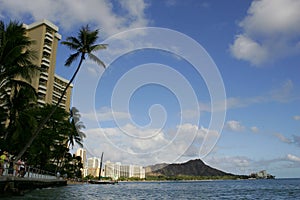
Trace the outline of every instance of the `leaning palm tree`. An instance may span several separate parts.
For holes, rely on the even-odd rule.
[[[98,38],[99,29],[92,31],[88,25],[82,27],[78,33],[77,37],[69,37],[61,44],[65,45],[76,52],[71,54],[64,64],[69,67],[73,62],[79,58],[79,63],[73,75],[68,83],[65,88],[58,101],[52,111],[41,123],[33,133],[32,137],[30,139],[19,154],[18,154],[17,158],[19,158],[24,154],[27,149],[32,143],[42,129],[43,127],[53,114],[58,107],[62,100],[64,95],[68,88],[75,78],[80,69],[83,62],[86,58],[86,56],[97,63],[105,68],[105,64],[93,53],[95,52],[107,48],[107,44],[95,44]]]

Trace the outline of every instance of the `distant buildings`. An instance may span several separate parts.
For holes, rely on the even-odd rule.
[[[93,158],[88,158],[87,163],[87,175],[91,175],[95,177],[98,177],[99,176],[100,164],[100,159],[95,157],[91,157]]]
[[[114,163],[109,161],[106,161],[102,167],[101,176],[104,177],[109,177],[113,179],[117,179],[124,178],[122,179],[131,178],[135,178],[144,179],[145,177],[145,168],[141,166],[135,165],[124,165],[119,162]],[[90,175],[94,177],[99,177],[100,163],[101,162],[100,158],[94,157],[88,158],[86,161],[86,150],[81,148],[79,148],[76,152],[76,156],[80,156],[82,158],[82,162],[84,167],[82,173],[83,177]]]
[[[261,170],[261,171],[254,173],[250,174],[250,178],[265,179],[272,179],[276,177],[270,174],[268,174],[266,170]]]
[[[105,162],[105,175],[106,177],[110,177],[114,179],[121,178],[135,178],[144,179],[145,177],[145,170],[142,166],[134,165],[123,165],[119,162],[115,163],[109,161]]]

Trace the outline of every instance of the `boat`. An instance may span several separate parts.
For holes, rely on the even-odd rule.
[[[99,177],[99,179],[97,180],[89,180],[88,183],[93,184],[115,184],[119,182],[116,180],[110,180],[104,179],[106,180],[101,180],[102,163],[103,159],[103,152],[102,152],[100,164]]]

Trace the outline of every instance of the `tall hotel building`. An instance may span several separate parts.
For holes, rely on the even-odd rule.
[[[38,102],[40,106],[47,104],[56,104],[67,84],[69,81],[55,74],[56,58],[57,49],[60,38],[61,40],[61,36],[58,32],[59,28],[48,20],[41,20],[43,21],[33,23],[29,25],[23,24],[27,31],[27,35],[30,39],[35,41],[32,47],[37,53],[37,59],[34,64],[41,67],[42,71],[38,74],[32,79],[32,85],[36,90],[38,94]],[[67,90],[59,106],[63,108],[67,111],[69,111],[71,100],[71,96],[72,84]]]
[[[81,158],[81,163],[83,164],[82,175],[84,177],[88,175],[87,160],[86,154],[86,150],[82,148],[78,148],[75,155],[78,156],[82,157]]]
[[[99,176],[100,164],[100,159],[96,157],[91,157],[93,158],[88,158],[87,167],[88,167],[87,170],[87,174],[89,175],[93,175],[91,176],[97,177]]]
[[[81,157],[81,161],[83,165],[83,167],[86,167],[86,162],[87,162],[86,158],[87,160],[86,154],[86,150],[82,148],[78,148],[75,155],[78,156],[79,156]]]

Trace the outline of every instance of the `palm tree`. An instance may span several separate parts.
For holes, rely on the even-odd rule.
[[[93,61],[100,65],[102,65],[105,69],[105,65],[93,52],[107,48],[107,44],[95,44],[98,38],[99,30],[92,31],[88,25],[81,27],[76,39],[76,37],[69,37],[64,41],[62,43],[71,49],[75,51],[75,53],[72,53],[66,61],[65,64],[66,66],[70,66],[74,61],[80,57],[79,63],[73,75],[68,83],[65,88],[58,101],[52,111],[41,123],[38,127],[33,133],[33,135],[24,147],[20,152],[17,157],[18,160],[25,152],[32,143],[42,129],[43,127],[53,114],[61,102],[63,97],[71,83],[72,83],[81,67],[82,64],[86,57],[87,56]]]
[[[38,135],[35,140],[36,142],[32,144],[26,153],[29,153],[24,157],[27,157],[29,163],[34,165],[38,165],[43,168],[47,167],[50,165],[54,165],[62,158],[65,151],[68,151],[65,147],[64,141],[66,140],[66,130],[70,129],[68,118],[69,113],[64,110],[64,109],[59,107],[56,111],[47,122],[44,129],[41,130],[41,134]],[[44,117],[48,115],[53,109],[54,105],[49,104],[42,107],[38,107],[31,110],[33,114],[38,122],[42,121]]]
[[[80,147],[83,147],[82,140],[86,137],[84,132],[81,130],[85,128],[85,127],[82,121],[80,121],[80,117],[79,111],[77,108],[73,107],[72,108],[70,112],[70,117],[71,129],[68,133],[67,147],[69,148],[74,146],[76,142]]]
[[[21,87],[17,89],[19,90],[14,91],[12,97],[11,97],[8,105],[9,109],[8,116],[8,124],[5,131],[4,140],[5,145],[7,145],[6,148],[8,150],[14,155],[20,151],[22,146],[24,145],[23,142],[30,138],[32,129],[34,129],[37,125],[35,117],[31,111],[33,109],[36,107],[35,101],[36,93],[34,89],[29,87]]]
[[[30,82],[32,74],[37,68],[37,66],[33,65],[32,61],[36,59],[36,52],[30,49],[30,47],[34,42],[25,36],[26,30],[21,23],[11,21],[6,27],[3,21],[0,21],[0,88],[4,87],[8,81],[21,77],[24,80]]]
[[[37,71],[38,67],[32,64],[33,60],[36,59],[36,52],[30,49],[31,45],[35,42],[25,36],[26,30],[19,22],[12,21],[5,25],[3,21],[0,21],[0,94],[1,116],[1,122],[6,121],[6,125],[1,127],[2,129],[0,138],[3,146],[10,146],[9,144],[11,138],[17,139],[16,135],[20,135],[21,133],[16,133],[23,128],[19,126],[24,124],[21,118],[27,117],[31,117],[21,112],[23,112],[36,102],[36,95],[35,90],[30,84],[32,76],[34,76]],[[27,118],[27,122],[31,120]]]

